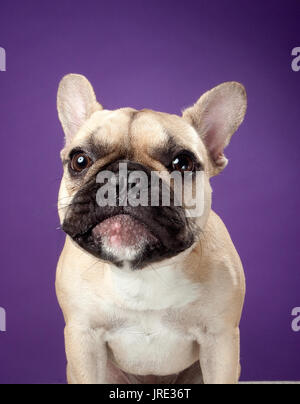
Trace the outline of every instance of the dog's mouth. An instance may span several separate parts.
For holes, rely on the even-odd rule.
[[[102,245],[104,244],[109,248],[116,249],[133,248],[150,243],[157,243],[158,239],[149,229],[147,226],[138,220],[127,214],[119,214],[103,221],[92,229],[91,233],[94,239],[96,244]]]
[[[133,268],[142,268],[146,262],[143,260],[151,261],[158,258],[162,252],[163,255],[166,250],[162,242],[159,234],[155,231],[155,227],[146,221],[141,220],[127,212],[115,212],[110,215],[101,218],[100,223],[89,226],[89,229],[81,233],[74,235],[69,233],[73,240],[82,248],[96,257],[113,263],[117,266],[121,267],[130,262]]]
[[[73,240],[80,247],[97,258],[120,267],[129,266],[133,269],[142,269],[151,264],[174,256],[182,252],[191,246],[195,239],[194,234],[190,229],[182,209],[178,209],[163,207],[125,207],[91,208],[91,202],[78,198],[73,204],[63,224],[62,228]]]
[[[164,192],[162,182],[158,180],[158,185],[153,185],[151,180],[148,184],[148,199],[146,204],[142,203],[137,205],[129,203],[124,204],[114,203],[123,200],[123,184],[119,173],[117,177],[117,187],[112,188],[116,191],[117,200],[112,204],[101,204],[103,198],[98,199],[101,195],[99,183],[93,177],[78,191],[66,213],[62,227],[65,232],[78,246],[98,259],[120,267],[129,267],[133,269],[142,269],[153,264],[173,257],[191,247],[195,240],[196,232],[194,228],[192,219],[187,218],[185,210],[181,205],[177,205],[171,194],[169,204],[164,204]],[[146,167],[136,163],[128,162],[128,172],[143,171],[150,180],[152,172]],[[118,173],[120,160],[105,169]],[[159,196],[158,201],[152,205],[152,196],[155,191]],[[127,200],[130,193],[130,188],[127,192]]]

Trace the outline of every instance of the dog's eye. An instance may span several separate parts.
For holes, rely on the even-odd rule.
[[[72,157],[71,162],[71,166],[72,170],[79,173],[80,172],[81,172],[92,165],[92,160],[84,153],[77,153]]]
[[[176,171],[185,172],[190,171],[194,171],[195,167],[195,163],[192,157],[191,157],[186,154],[180,154],[173,160],[172,165],[173,170]]]

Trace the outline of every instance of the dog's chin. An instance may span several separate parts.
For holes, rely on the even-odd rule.
[[[100,259],[111,263],[118,267],[123,267],[127,266],[133,269],[141,269],[155,257],[158,257],[162,252],[163,247],[159,239],[145,224],[138,220],[127,214],[121,214],[107,218],[95,226],[88,232],[84,235],[78,236],[74,239],[83,249]]]
[[[92,234],[95,244],[99,246],[105,255],[113,257],[118,262],[129,263],[136,260],[149,246],[154,246],[159,244],[158,238],[152,234],[150,230],[142,223],[128,215],[122,214],[123,215],[118,215],[105,220],[99,224],[92,230]]]

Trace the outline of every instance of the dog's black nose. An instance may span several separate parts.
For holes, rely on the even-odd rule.
[[[137,184],[142,185],[143,188],[148,188],[151,182],[151,170],[147,167],[139,163],[128,160],[120,160],[110,164],[110,165],[105,168],[105,170],[114,174],[116,179],[116,185],[120,191],[122,189],[126,186],[127,192],[134,188]],[[145,180],[145,184],[141,184],[141,178]]]
[[[142,164],[129,160],[119,160],[112,163],[105,167],[105,170],[110,171],[113,173],[117,174],[118,172],[127,171],[128,173],[137,172],[135,171],[144,172],[148,175],[151,175],[151,171],[149,168]]]

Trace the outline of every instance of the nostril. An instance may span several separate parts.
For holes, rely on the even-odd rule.
[[[128,191],[132,190],[137,184],[138,186],[139,181],[137,180],[132,182],[129,182],[128,180]]]

